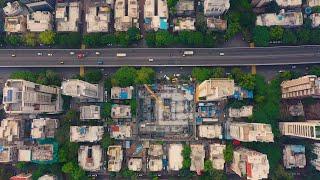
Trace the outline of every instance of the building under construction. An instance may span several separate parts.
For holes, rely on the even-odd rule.
[[[142,139],[147,139],[154,138],[175,140],[186,139],[190,138],[193,132],[193,126],[195,125],[194,116],[195,109],[194,94],[194,85],[166,85],[158,84],[150,86],[146,85],[138,88],[138,112],[139,130],[139,134]]]

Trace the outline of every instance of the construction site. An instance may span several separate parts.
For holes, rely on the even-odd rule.
[[[140,138],[145,139],[149,139],[178,140],[187,139],[191,138],[194,132],[195,126],[195,116],[194,118],[195,106],[194,96],[195,90],[194,85],[176,84],[165,85],[161,84],[151,85],[152,86],[146,85],[138,87],[138,111],[137,115],[138,119],[138,126]]]

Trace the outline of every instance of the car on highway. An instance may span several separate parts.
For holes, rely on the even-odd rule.
[[[16,55],[15,54],[11,54],[11,57],[16,57]]]
[[[104,64],[102,60],[98,60],[97,63],[99,65],[103,65]]]
[[[149,58],[148,60],[149,62],[153,62],[155,60],[153,58]]]
[[[60,64],[64,64],[64,61],[60,61]]]
[[[70,55],[74,55],[76,53],[72,51],[71,50]]]
[[[49,56],[53,56],[53,54],[51,53],[46,54]]]
[[[79,53],[77,56],[78,59],[81,59],[85,57],[85,54],[83,53]]]
[[[126,53],[117,53],[116,56],[119,57],[126,57],[127,56]]]
[[[42,56],[44,54],[40,52],[37,53],[38,56]]]
[[[193,56],[194,54],[194,52],[192,51],[184,51],[183,54],[183,56]]]
[[[224,52],[220,52],[219,54],[220,56],[224,56],[225,55]]]
[[[100,52],[96,51],[98,52],[95,52],[96,55],[100,55]]]

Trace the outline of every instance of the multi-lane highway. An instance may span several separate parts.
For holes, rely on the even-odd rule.
[[[107,67],[130,66],[230,66],[253,65],[278,65],[301,64],[309,64],[320,63],[320,46],[300,46],[296,47],[280,47],[258,48],[199,48],[193,49],[183,48],[125,48],[117,49],[113,48],[103,49],[88,49],[84,50],[68,49],[0,49],[0,67],[78,67],[83,65],[89,67]],[[183,56],[184,50],[192,50],[195,54],[191,56]],[[86,57],[78,59],[76,55],[80,53],[84,53]],[[117,53],[125,53],[126,57],[117,57]],[[148,62],[151,57],[154,62]],[[37,54],[42,52],[42,57]],[[76,53],[71,56],[70,52]],[[96,51],[101,54],[96,55]],[[97,63],[102,60],[103,63]],[[224,52],[224,56],[220,55]],[[48,54],[52,54],[52,56],[48,56]]]

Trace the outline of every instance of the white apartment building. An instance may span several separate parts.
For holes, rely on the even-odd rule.
[[[245,177],[245,175],[247,179],[253,180],[264,179],[268,179],[269,169],[269,164],[268,160],[267,155],[253,150],[251,150],[244,148],[240,148],[234,151],[233,159],[233,162],[231,166],[231,168],[235,173],[241,177]]]
[[[145,28],[148,30],[154,30],[156,31],[160,29],[163,30],[167,30],[168,28],[168,18],[169,16],[167,2],[166,0],[146,0],[144,6],[144,18]]]
[[[296,137],[305,138],[309,139],[320,140],[320,121],[318,120],[308,120],[310,121],[302,122],[280,122],[279,124],[279,128],[282,135]]]
[[[303,25],[303,16],[302,12],[289,12],[291,11],[285,12],[283,11],[279,13],[281,14],[271,13],[269,13],[258,15],[256,19],[256,25],[259,26],[268,26],[266,27],[275,26],[283,26],[288,28],[292,28]]]
[[[32,13],[27,16],[27,29],[31,32],[37,32],[50,31],[54,28],[52,27],[53,17],[51,13],[47,11],[37,11]]]
[[[219,16],[225,13],[230,7],[230,5],[229,0],[205,0],[204,3],[204,15],[207,16]]]
[[[103,164],[102,155],[102,149],[100,145],[87,146],[81,145],[78,151],[78,161],[79,165],[82,169],[86,171],[95,172],[100,170]]]
[[[109,146],[107,151],[108,159],[108,171],[111,172],[119,172],[121,169],[123,158],[123,151],[121,145],[112,145],[114,146]]]
[[[195,29],[195,23],[196,19],[194,18],[188,17],[184,18],[182,17],[178,17],[173,20],[174,26],[173,30],[176,31],[181,31],[185,30],[194,31]]]
[[[199,137],[203,138],[214,139],[212,138],[217,138],[222,139],[222,128],[221,124],[217,124],[213,125],[199,125],[198,128],[198,133]]]
[[[275,0],[277,4],[281,7],[287,8],[288,7],[298,7],[302,5],[302,0]]]
[[[33,119],[31,126],[31,137],[34,139],[54,138],[56,130],[58,127],[58,121],[57,119],[45,118],[41,118],[39,119]]]
[[[139,10],[138,1],[136,0],[116,0],[115,2],[115,6],[114,15],[115,21],[114,26],[116,31],[126,31],[130,28],[133,27],[137,27],[138,29],[139,25],[138,19],[139,17]]]
[[[104,131],[103,126],[71,126],[70,129],[70,141],[73,142],[96,142],[101,140],[104,133]]]
[[[191,156],[190,154],[191,162],[190,171],[194,171],[199,172],[204,170],[204,164],[205,154],[204,145],[202,144],[192,144],[191,146],[190,144],[191,150]]]
[[[4,14],[7,16],[16,16],[23,12],[23,10],[22,5],[21,7],[18,1],[15,1],[11,3],[9,2],[7,3],[7,7],[6,5],[3,9]]]
[[[97,120],[101,118],[100,113],[100,106],[92,105],[88,105],[90,106],[81,106],[80,109],[80,120],[88,120],[95,119]]]
[[[86,21],[87,27],[86,31],[89,33],[98,32],[108,32],[109,30],[109,24],[111,20],[110,18],[112,10],[110,6],[106,5],[102,5],[98,6],[94,6],[88,7],[88,9],[86,15]]]
[[[182,154],[183,146],[182,144],[170,144],[169,147],[168,155],[169,163],[168,161],[169,166],[169,170],[176,171],[180,171],[178,170],[182,169],[183,158],[181,152]]]
[[[8,79],[5,84],[5,86],[3,89],[3,99],[4,109],[6,113],[11,114],[30,114],[51,113],[58,113],[62,111],[62,105],[61,90],[56,87],[47,86],[38,84],[31,82],[19,79]]]
[[[227,146],[223,144],[219,144],[215,143],[216,144],[210,144],[210,152],[209,159],[210,159],[212,163],[212,167],[215,169],[219,170],[223,170],[224,168],[225,161],[224,157],[224,153],[223,153],[226,147]]]
[[[71,80],[63,81],[62,84],[61,88],[62,90],[62,94],[73,97],[83,99],[99,99],[99,86],[96,84],[91,84],[87,82],[81,80],[75,79],[69,79]]]
[[[220,79],[214,79],[206,80],[199,85],[198,86],[196,90],[197,91],[197,95],[196,99],[199,101],[218,101],[226,98],[233,95],[235,91],[235,87],[234,80],[230,79],[222,78]]]
[[[320,0],[308,0],[306,1],[307,5],[307,6],[312,7],[320,6]]]
[[[244,142],[274,142],[274,136],[272,132],[271,126],[270,124],[254,123],[234,122],[233,121],[230,125],[230,136],[234,139]]]
[[[284,80],[281,84],[282,98],[285,99],[292,98],[296,98],[312,96],[319,96],[320,94],[320,79],[318,78],[314,75],[306,75],[308,76],[299,77],[301,78],[285,81]]]
[[[56,24],[56,28],[58,32],[77,32],[79,27],[78,26],[79,21],[80,17],[80,2],[71,2],[69,3],[57,3],[56,5],[55,18]]]
[[[8,142],[12,142],[12,141],[20,139],[23,135],[23,131],[21,126],[23,121],[22,119],[15,117],[9,117],[5,119],[4,118],[1,122],[0,131],[0,139]]]

